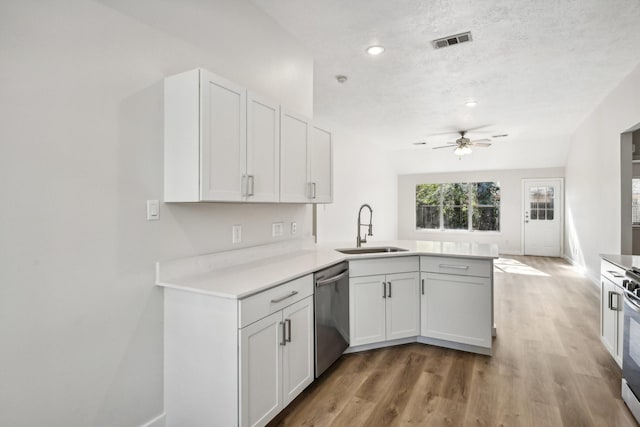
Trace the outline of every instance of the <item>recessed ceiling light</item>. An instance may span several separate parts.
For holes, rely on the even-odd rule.
[[[477,101],[473,100],[468,100],[465,104],[466,106],[471,108],[477,106]]]
[[[385,50],[385,48],[383,46],[379,45],[375,45],[367,48],[366,51],[369,55],[375,56],[380,54],[384,52]]]

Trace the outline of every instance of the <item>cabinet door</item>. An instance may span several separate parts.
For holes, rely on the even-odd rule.
[[[385,340],[385,316],[386,286],[384,274],[375,276],[357,277],[350,279],[350,292],[349,296],[350,320],[351,346],[355,346],[373,343],[380,342]]]
[[[492,307],[491,294],[491,279],[487,278],[431,273],[427,273],[422,275],[425,279],[425,299],[426,303],[423,308],[422,316],[425,316],[424,329],[420,332],[423,336],[482,347],[491,348],[492,329],[491,320]]]
[[[606,348],[615,359],[621,352],[618,336],[619,329],[618,320],[618,309],[621,302],[621,297],[615,285],[603,276],[601,279],[601,339]]]
[[[420,308],[419,285],[418,273],[400,273],[386,275],[387,286],[386,311],[386,339],[389,340],[408,337],[418,336],[420,333]]]
[[[332,133],[313,126],[310,142],[309,152],[310,178],[310,195],[313,203],[332,203]]]
[[[246,90],[239,86],[202,69],[200,87],[200,133],[201,137],[200,152],[200,196],[203,201],[242,201],[242,176],[246,168]]]
[[[282,357],[283,329],[282,312],[279,311],[248,326],[239,330],[240,384],[240,425],[244,427],[263,426],[283,409],[282,398]]]
[[[314,371],[313,308],[313,297],[310,296],[282,310],[285,327],[285,340],[286,344],[283,348],[283,405],[287,405],[305,389],[314,379]]]
[[[309,119],[281,110],[280,177],[280,202],[300,202],[304,203],[309,202],[308,167],[308,161],[307,150],[310,131]]]
[[[244,185],[244,192],[248,201],[263,202],[279,202],[279,189],[280,136],[280,120],[279,105],[249,92],[247,98],[247,167]]]

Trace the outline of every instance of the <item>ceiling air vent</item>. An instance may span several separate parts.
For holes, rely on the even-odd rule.
[[[472,40],[471,32],[462,33],[434,40],[432,42],[435,49],[438,49],[461,43],[468,42]]]

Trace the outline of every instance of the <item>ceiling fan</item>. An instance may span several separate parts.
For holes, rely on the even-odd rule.
[[[449,148],[456,147],[453,151],[454,154],[460,156],[470,154],[472,153],[471,147],[487,147],[491,146],[490,139],[486,139],[472,140],[466,137],[467,130],[462,130],[457,132],[460,134],[460,138],[453,142],[447,142],[448,145],[433,147],[433,149]]]

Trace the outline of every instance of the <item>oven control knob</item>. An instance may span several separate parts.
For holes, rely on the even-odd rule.
[[[640,298],[640,287],[639,287],[635,284],[632,282],[631,286],[635,286],[635,287],[634,291],[632,291],[634,295]]]
[[[634,290],[633,282],[630,282],[632,281],[624,279],[622,283],[623,288],[627,290],[632,291]]]

